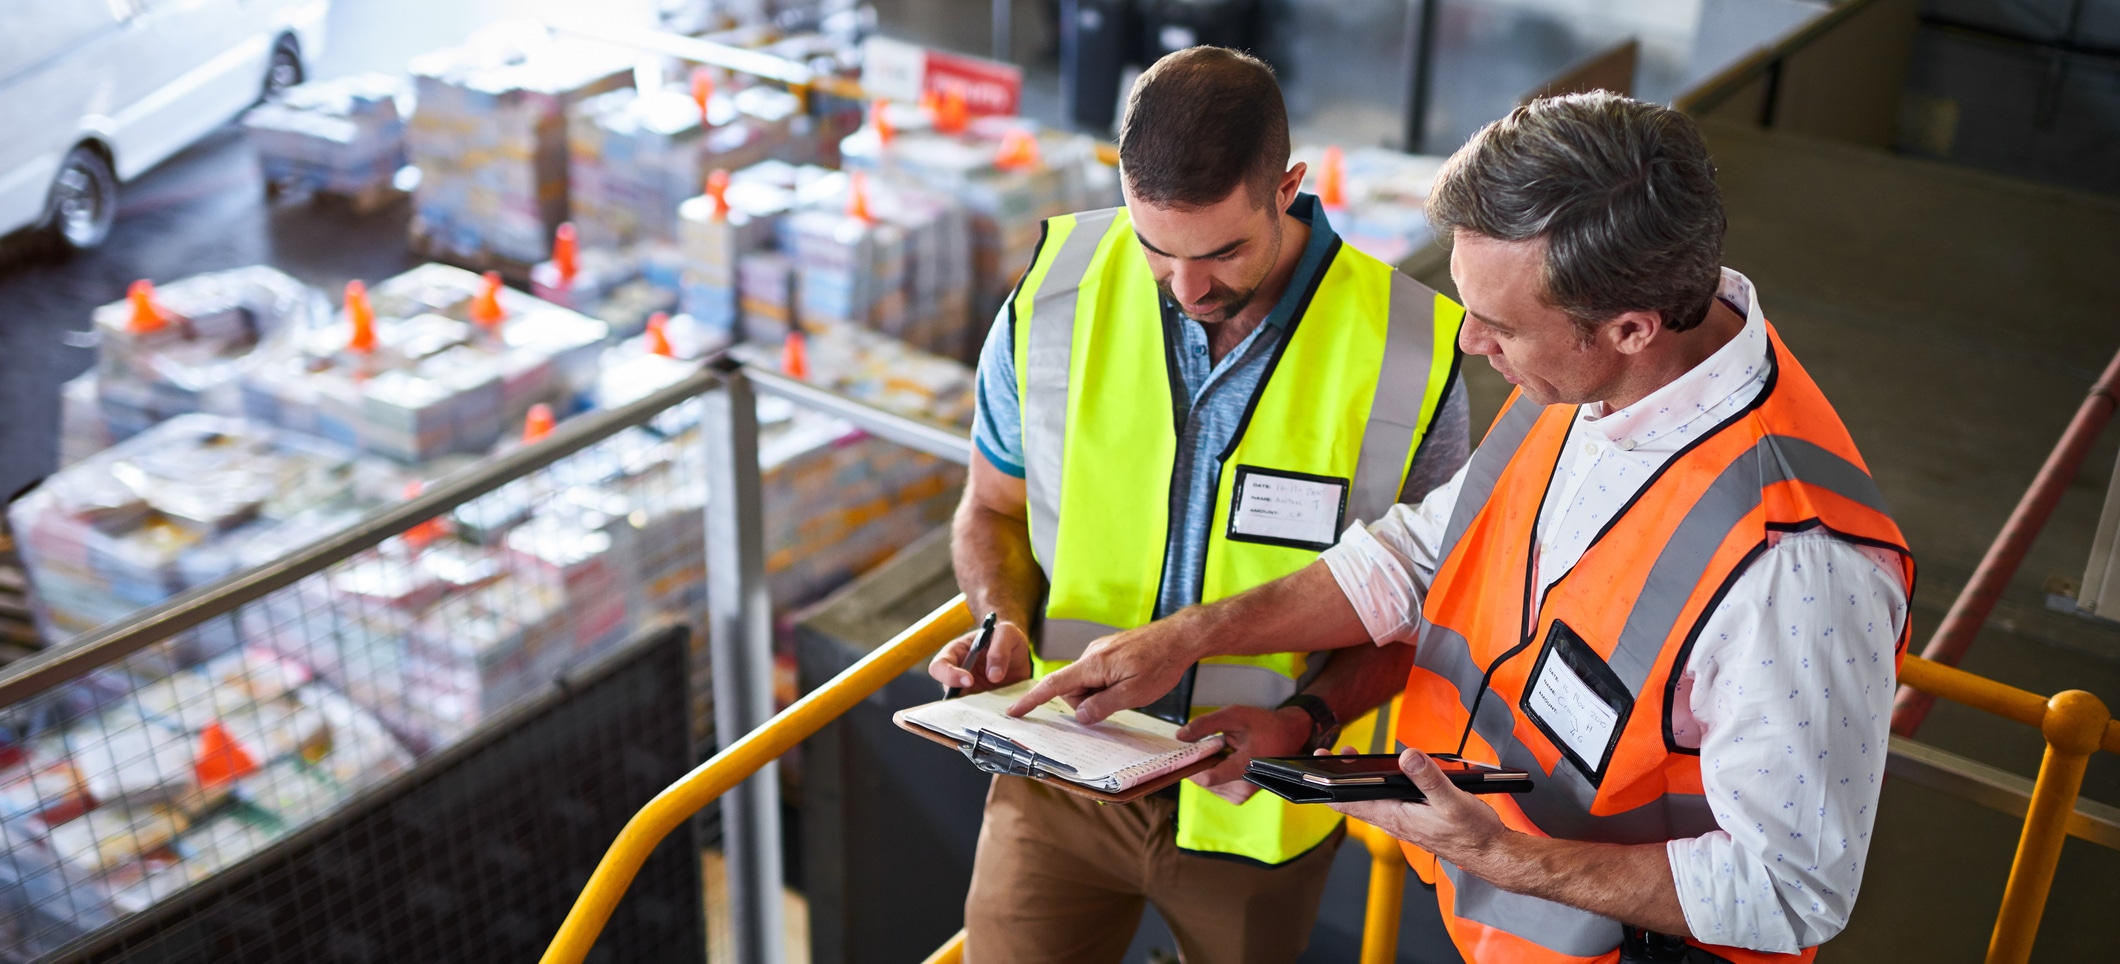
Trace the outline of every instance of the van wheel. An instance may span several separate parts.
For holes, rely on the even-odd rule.
[[[276,41],[264,81],[261,94],[261,101],[274,99],[287,89],[303,82],[305,73],[294,37],[283,35]]]
[[[54,235],[68,247],[75,250],[88,250],[100,245],[108,236],[115,218],[118,185],[109,163],[100,152],[86,144],[74,148],[66,157],[52,187],[47,210],[47,224]]]

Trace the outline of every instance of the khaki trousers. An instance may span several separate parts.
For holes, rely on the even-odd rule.
[[[1317,917],[1322,893],[1344,829],[1298,859],[1277,867],[1180,851],[1175,844],[1176,800],[1153,797],[1122,805],[1103,804],[1022,778],[996,776],[990,788],[966,908],[968,964],[1118,964],[1132,940],[1146,902],[1153,902],[1177,940],[1185,964],[1290,964],[1302,953]]]

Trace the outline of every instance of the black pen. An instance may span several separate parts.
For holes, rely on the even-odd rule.
[[[977,668],[994,635],[997,621],[997,612],[989,612],[984,619],[980,633],[961,666],[974,676],[974,683],[978,681],[980,674]],[[945,687],[944,699],[952,699],[961,696],[961,687]]]

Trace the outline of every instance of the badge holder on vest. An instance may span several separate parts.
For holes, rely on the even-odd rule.
[[[1575,765],[1594,785],[1599,782],[1634,704],[1633,698],[1603,659],[1564,622],[1555,619],[1539,652],[1520,709],[1565,757],[1558,765]],[[1687,942],[1685,938],[1627,925],[1618,964],[1729,964],[1728,960]],[[1479,693],[1475,697],[1457,752],[1462,755],[1495,672],[1527,647],[1519,646],[1501,654],[1484,672]]]

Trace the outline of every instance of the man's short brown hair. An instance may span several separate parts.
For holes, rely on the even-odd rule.
[[[1280,89],[1270,66],[1248,54],[1220,47],[1198,46],[1166,54],[1141,75],[1130,93],[1119,141],[1121,169],[1131,197],[1158,206],[1203,207],[1220,202],[1241,184],[1247,187],[1255,207],[1270,205],[1290,155],[1287,115]]]

